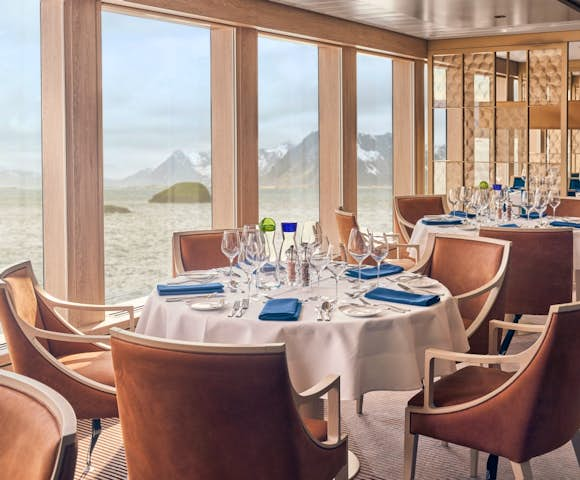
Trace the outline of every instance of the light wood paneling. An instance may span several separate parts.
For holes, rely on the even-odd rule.
[[[212,27],[211,32],[211,93],[212,149],[212,220],[213,228],[219,229],[232,227],[236,225],[236,185],[235,178],[236,165],[235,124],[235,91],[236,87],[235,68],[235,32],[233,28],[227,27]]]
[[[109,4],[123,5],[150,9],[154,11],[185,15],[204,20],[212,20],[237,26],[252,27],[271,33],[282,32],[298,36],[308,40],[321,41],[340,45],[358,47],[413,58],[427,58],[426,41],[421,39],[365,25],[263,0],[205,0],[201,1],[181,0],[135,0],[131,1],[115,0],[107,0]]]
[[[46,263],[46,288],[53,293],[68,299],[88,303],[102,303],[104,299],[103,195],[101,113],[100,30],[100,0],[42,0],[42,73],[43,151],[44,223],[45,227],[44,248]],[[74,323],[94,321],[94,317],[70,318]]]
[[[341,49],[337,47],[321,46],[319,50],[319,120],[320,164],[320,221],[323,231],[333,243],[338,242],[338,235],[334,211],[341,203],[340,187],[341,181],[342,148],[341,123]]]
[[[358,133],[357,126],[357,51],[353,48],[342,48],[342,117],[342,168],[341,189],[342,205],[345,210],[351,212],[357,212],[357,168],[358,164],[357,155],[357,137]]]
[[[414,95],[415,91],[414,62],[394,60],[393,65],[393,183],[393,195],[408,195],[414,193],[415,142],[415,124]]]
[[[425,63],[418,60],[414,62],[414,95],[411,99],[414,103],[415,161],[415,193],[422,194],[427,193],[427,188],[425,174],[425,108],[425,84],[426,80],[425,75]]]
[[[258,223],[259,210],[258,201],[258,85],[257,30],[245,28],[238,28],[236,32],[236,126],[237,166],[236,175],[237,216],[236,221],[239,226]]]

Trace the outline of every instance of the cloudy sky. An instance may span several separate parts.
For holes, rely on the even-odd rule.
[[[158,166],[174,149],[182,149],[189,155],[210,149],[210,33],[207,29],[104,12],[102,21],[104,161],[105,177],[121,178],[143,168]],[[40,69],[38,0],[0,0],[3,15],[0,20],[0,108],[4,114],[0,116],[0,168],[40,169]],[[272,148],[284,142],[298,143],[305,135],[318,129],[318,90],[317,49],[312,45],[259,37],[259,104],[260,148]],[[380,134],[391,130],[391,62],[383,58],[359,54],[359,132]]]

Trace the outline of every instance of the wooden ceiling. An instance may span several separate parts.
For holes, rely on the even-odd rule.
[[[559,0],[272,0],[276,3],[281,3],[331,16],[350,20],[430,40],[436,39],[557,31],[562,30],[580,30],[580,11],[566,5]]]

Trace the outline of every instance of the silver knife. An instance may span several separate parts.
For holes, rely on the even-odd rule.
[[[235,316],[238,318],[242,317],[245,313],[249,307],[249,300],[246,298],[245,297],[242,301],[241,307]]]
[[[241,304],[239,300],[236,300],[233,305],[231,312],[228,315],[228,317],[232,317],[237,313],[240,308]]]

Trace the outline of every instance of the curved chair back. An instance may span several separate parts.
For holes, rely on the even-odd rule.
[[[69,403],[59,394],[46,386],[27,377],[0,370],[0,416],[2,429],[0,431],[0,470],[2,478],[11,479],[44,480],[72,480],[74,476],[77,452],[76,432],[77,426],[75,414]]]
[[[559,216],[576,217],[580,218],[580,197],[561,197],[561,201],[560,205],[556,208],[556,214]],[[550,207],[549,206],[548,211],[550,214],[552,211]]]
[[[512,182],[512,186],[511,188],[520,190],[524,188],[525,188],[525,181],[522,177],[518,176],[514,176]]]
[[[284,344],[236,346],[188,343],[162,340],[114,329],[111,333],[113,359],[118,388],[119,409],[125,445],[129,477],[144,480],[163,478],[189,478],[193,475],[206,480],[239,479],[280,479],[331,480],[345,464],[346,449],[330,449],[312,438],[302,422],[294,402],[294,392],[288,374]]]
[[[349,263],[356,263],[356,261],[352,258],[348,252],[348,241],[352,228],[359,228],[359,226],[354,213],[348,212],[341,209],[335,210],[335,215],[339,239],[345,260]]]
[[[570,302],[572,298],[573,254],[573,233],[571,229],[539,229],[505,228],[480,228],[480,237],[487,237],[500,239],[512,242],[511,253],[505,283],[506,307],[506,314],[530,314],[545,315],[553,304]]]
[[[488,322],[493,319],[504,319],[504,279],[510,256],[510,242],[485,238],[473,238],[457,235],[436,235],[430,234],[422,263],[415,269],[443,283],[458,300],[460,310],[468,336],[472,353],[486,353],[488,349]]]
[[[401,236],[405,243],[409,242],[414,226],[420,219],[426,215],[431,215],[444,214],[446,211],[444,203],[445,195],[412,195],[410,196],[395,196],[394,200],[395,220],[395,229]]]
[[[173,270],[175,275],[192,270],[202,270],[211,268],[222,267],[229,265],[229,261],[223,254],[221,250],[221,243],[224,230],[208,230],[204,231],[174,232],[173,236]]]

